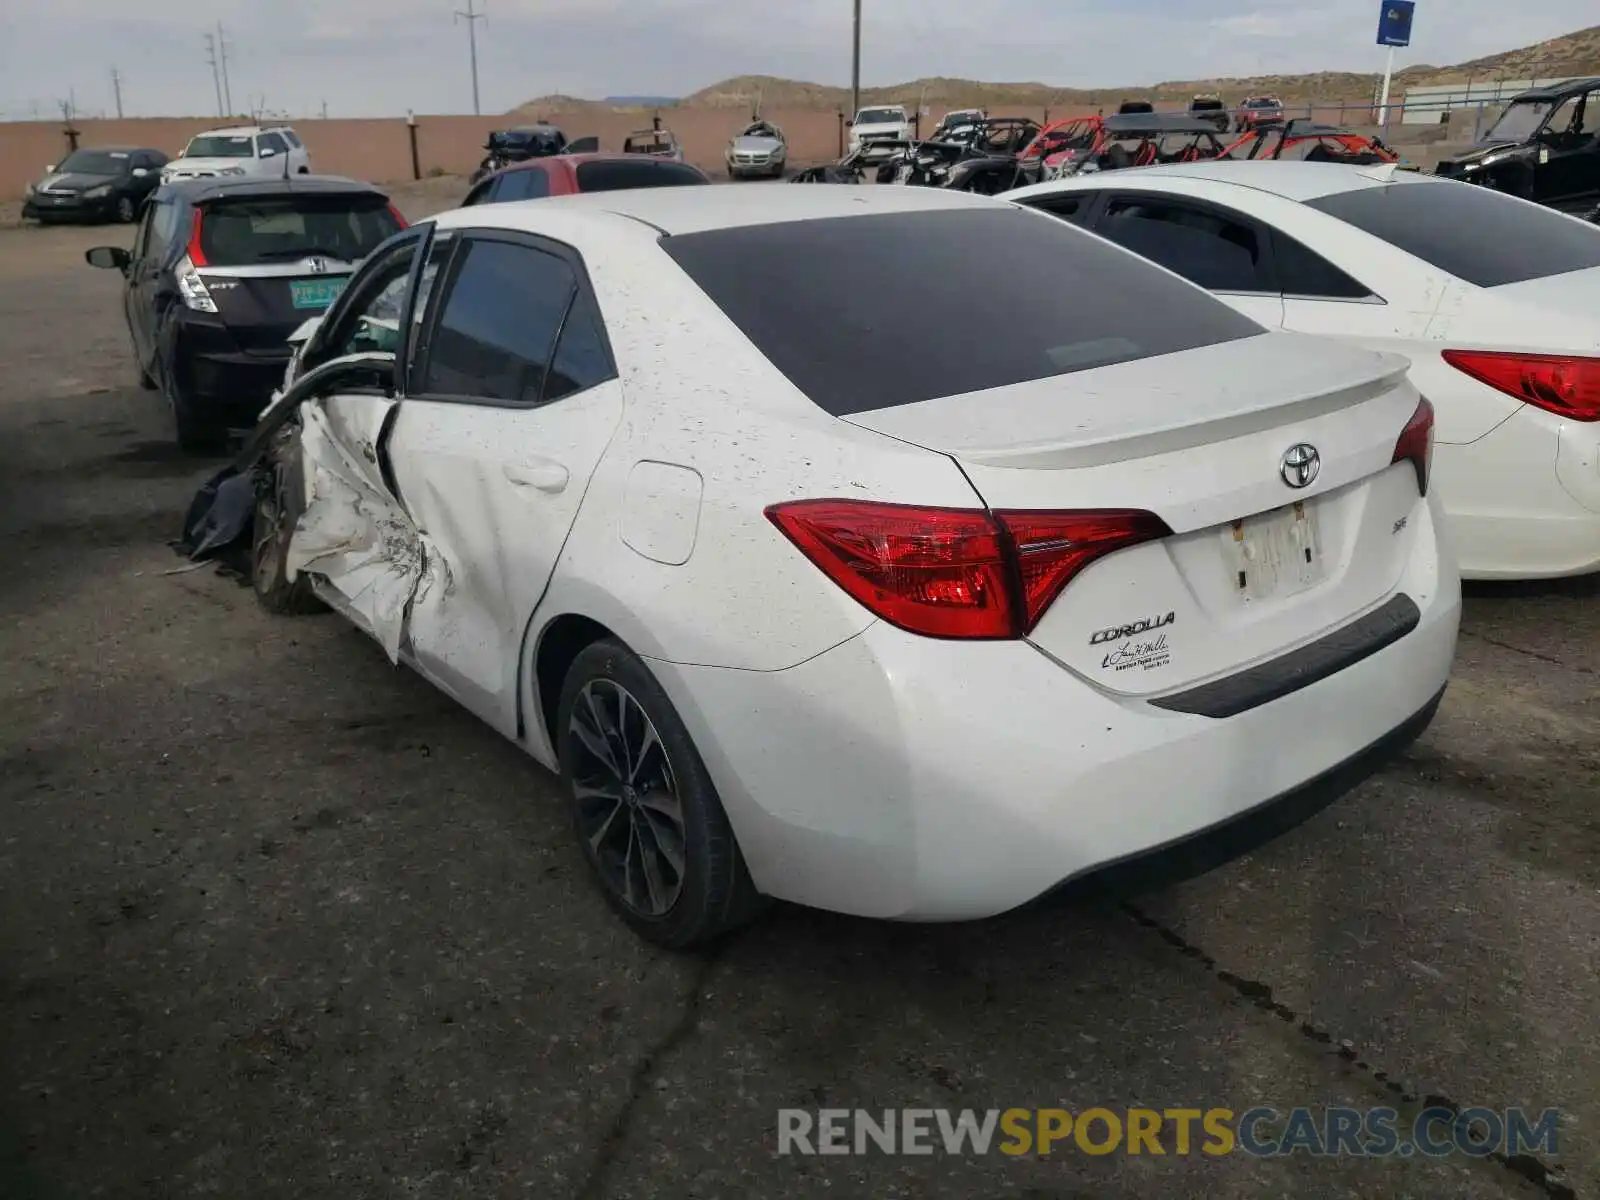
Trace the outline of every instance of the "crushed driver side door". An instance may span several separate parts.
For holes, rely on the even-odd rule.
[[[399,400],[394,388],[345,386],[303,403],[298,414],[300,511],[285,562],[291,577],[304,570],[312,576],[317,594],[382,645],[392,661],[398,659],[406,611],[413,594],[427,579],[431,561],[398,500],[385,463],[383,444]],[[418,224],[378,248],[358,272],[302,350],[297,370],[304,373],[355,354],[382,352],[403,360],[409,328],[410,304],[430,226]]]

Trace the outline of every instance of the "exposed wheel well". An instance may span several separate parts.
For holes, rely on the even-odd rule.
[[[588,646],[599,640],[615,636],[608,628],[589,618],[574,614],[564,614],[548,625],[539,643],[535,664],[535,680],[540,711],[539,716],[553,746],[556,739],[555,725],[563,681],[574,660]]]

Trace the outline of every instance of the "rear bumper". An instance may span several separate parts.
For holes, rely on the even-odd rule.
[[[281,386],[292,353],[288,345],[273,351],[242,351],[225,325],[194,321],[185,323],[177,340],[177,369],[185,398],[195,416],[210,423],[234,429],[251,429],[275,390]]]
[[[1205,861],[1248,826],[1277,831],[1353,787],[1425,726],[1450,671],[1460,616],[1459,581],[1433,530],[1398,588],[1417,604],[1411,632],[1311,684],[1222,719],[1098,691],[1027,643],[962,643],[919,638],[882,624],[799,666],[775,673],[651,663],[688,726],[719,790],[758,888],[782,899],[866,916],[914,920],[960,920],[991,916],[1023,905],[1079,877],[1201,838],[1190,852]]]
[[[1525,406],[1484,436],[1469,444],[1436,444],[1433,477],[1446,510],[1451,536],[1464,578],[1479,580],[1553,578],[1600,572],[1600,425],[1574,422]]]

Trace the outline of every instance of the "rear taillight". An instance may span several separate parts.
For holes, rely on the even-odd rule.
[[[1471,350],[1444,350],[1441,357],[1450,365],[1485,384],[1513,397],[1564,417],[1585,422],[1600,421],[1600,358]]]
[[[202,235],[203,213],[202,209],[196,208],[193,213],[186,253],[193,266],[202,267],[208,265],[202,246]]]
[[[397,224],[399,230],[403,230],[409,227],[409,223],[393,203],[389,203],[386,208]]]
[[[765,514],[817,567],[867,609],[889,623],[924,636],[953,639],[1009,639],[1025,636],[1075,575],[1093,561],[1117,549],[1169,536],[1170,529],[1154,514],[1136,510],[1054,511],[994,511],[920,507],[840,499],[815,499],[772,505]]]
[[[1420,495],[1426,497],[1431,470],[1431,459],[1434,442],[1435,417],[1433,405],[1423,396],[1402,431],[1396,443],[1391,464],[1409,460],[1414,465]]]

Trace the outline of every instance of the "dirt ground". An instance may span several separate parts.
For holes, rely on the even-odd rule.
[[[710,957],[678,957],[645,947],[612,918],[585,879],[551,778],[334,617],[270,618],[237,583],[184,566],[165,544],[206,465],[176,456],[155,396],[135,389],[115,274],[86,268],[81,251],[129,231],[0,229],[0,1087],[0,1198],[686,1197],[1467,1197],[1600,1195],[1600,611],[1593,584],[1477,589],[1469,597],[1455,678],[1436,723],[1404,760],[1319,817],[1252,856],[1184,886],[1129,901],[1055,903],[977,926],[904,928],[784,908]],[[778,1108],[1383,1106],[1411,1112],[1428,1102],[1563,1110],[1559,1151],[1526,1161],[1222,1156],[800,1157],[775,1154]],[[412,215],[450,204],[461,184],[447,180],[401,194]]]

